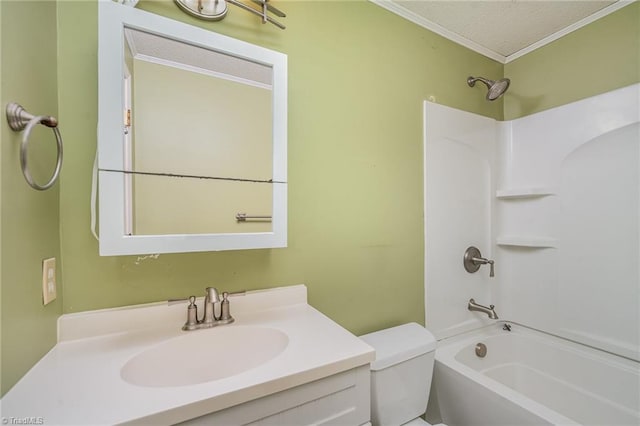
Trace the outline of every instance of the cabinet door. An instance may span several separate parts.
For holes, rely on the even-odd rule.
[[[213,413],[199,417],[179,424],[184,425],[237,425],[272,426],[294,425],[298,426],[311,425],[341,426],[350,425],[356,426],[367,424],[370,419],[370,379],[369,364],[348,371],[289,389]]]

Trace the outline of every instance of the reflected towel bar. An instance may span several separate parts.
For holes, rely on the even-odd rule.
[[[246,222],[247,220],[264,221],[270,221],[272,220],[272,216],[256,216],[248,215],[245,213],[237,213],[235,217],[237,222]]]

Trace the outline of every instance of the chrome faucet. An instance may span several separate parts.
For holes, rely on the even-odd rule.
[[[476,304],[474,299],[472,298],[471,298],[468,303],[468,310],[471,311],[478,311],[487,314],[490,319],[499,319],[499,318],[494,309],[495,307],[493,304],[488,307],[478,304]]]
[[[213,287],[206,287],[206,293],[204,303],[204,316],[201,322],[203,325],[207,325],[211,326],[216,320],[214,311],[215,303],[220,302],[220,298],[217,289]]]
[[[196,296],[191,296],[187,299],[178,299],[170,300],[169,305],[178,302],[188,300],[189,304],[187,308],[187,320],[182,328],[183,330],[188,331],[217,326],[234,322],[234,318],[230,315],[230,304],[228,298],[231,295],[245,295],[244,291],[233,293],[223,292],[221,301],[217,288],[211,287],[207,287],[204,302],[204,313],[202,319],[198,319],[196,300]],[[220,314],[216,317],[215,310],[215,304],[220,302]]]

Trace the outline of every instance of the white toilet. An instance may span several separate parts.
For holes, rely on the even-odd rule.
[[[436,344],[436,340],[430,332],[416,322],[402,325],[360,336],[360,338],[376,350],[376,359],[371,364],[371,421],[374,426],[423,426],[430,425],[419,417],[426,411],[432,379]]]

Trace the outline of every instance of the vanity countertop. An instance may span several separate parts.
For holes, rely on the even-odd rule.
[[[262,397],[366,364],[374,360],[374,349],[307,304],[306,286],[300,285],[268,290],[247,292],[247,296],[231,298],[231,309],[236,322],[211,329],[184,332],[181,328],[186,316],[186,303],[171,306],[161,303],[64,315],[59,319],[57,344],[0,401],[3,419],[41,418],[44,424],[113,424],[126,423],[173,424]],[[261,365],[236,375],[195,385],[167,387],[143,387],[128,383],[121,376],[121,369],[132,358],[150,348],[186,333],[215,333],[217,329],[230,329],[246,326],[268,327],[285,333],[289,339],[287,347],[281,354]],[[224,341],[220,341],[219,350],[224,351]]]

